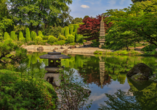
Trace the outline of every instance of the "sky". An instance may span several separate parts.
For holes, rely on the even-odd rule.
[[[74,18],[79,17],[79,18],[81,17],[82,18],[87,15],[91,17],[96,17],[97,15],[101,15],[101,14],[106,12],[106,10],[113,9],[120,9],[127,8],[127,7],[131,5],[129,4],[133,4],[131,0],[73,0],[72,4],[68,5],[69,6],[71,10],[70,15]]]

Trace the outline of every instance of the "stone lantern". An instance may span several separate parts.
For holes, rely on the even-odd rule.
[[[49,53],[41,56],[39,57],[42,59],[48,59],[48,66],[45,67],[45,69],[47,72],[45,75],[44,79],[48,81],[50,83],[56,86],[60,86],[60,82],[61,82],[59,78],[59,70],[61,70],[64,68],[62,67],[61,66],[61,59],[66,59],[71,57],[64,55],[63,55],[59,52],[47,52]]]
[[[99,42],[100,43],[99,48],[103,47],[101,46],[104,45],[105,39],[105,30],[104,25],[103,16],[102,16],[100,24],[100,29]]]

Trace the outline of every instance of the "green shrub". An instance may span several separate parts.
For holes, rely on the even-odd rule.
[[[69,32],[69,27],[66,26],[65,29],[65,37],[68,38]]]
[[[25,37],[24,39],[23,34],[21,30],[19,33],[19,41],[25,41]]]
[[[72,35],[68,35],[68,40],[67,38],[68,43],[73,43],[74,41],[74,36]]]
[[[38,37],[39,35],[42,39],[44,36],[41,31],[38,31]]]
[[[31,38],[34,42],[36,38],[36,32],[32,31],[31,32]]]
[[[0,87],[0,91],[1,89],[0,96],[1,97],[0,104],[0,109],[3,110],[30,110],[34,109],[39,110],[55,110],[56,108],[55,101],[56,103],[57,96],[54,89],[52,85],[45,81],[41,79],[37,79],[33,78],[33,79],[27,76],[27,77],[22,76],[21,73],[7,70],[0,70],[0,82],[1,80]]]
[[[36,44],[40,44],[38,43],[42,42],[42,37],[38,36],[36,36],[35,41]]]
[[[141,49],[143,51],[152,51],[156,49],[157,47],[157,46],[156,46],[152,44],[150,45],[149,45]]]
[[[44,35],[48,36],[51,35],[52,35],[57,38],[61,32],[61,28],[62,29],[60,26],[56,27],[50,26],[50,27],[43,31]],[[63,33],[63,35],[64,35],[64,34]]]
[[[58,40],[65,40],[66,39],[65,36],[64,36],[60,34],[59,33]]]
[[[92,42],[91,46],[94,47],[98,47],[100,43],[98,42],[100,41],[92,40]]]
[[[17,34],[16,36],[15,31],[11,31],[11,39],[13,40],[17,40]]]
[[[70,25],[69,28],[69,34],[73,34],[74,27],[72,26],[74,25]]]
[[[53,43],[57,41],[58,39],[57,38],[53,36],[49,36],[48,41],[49,43]]]
[[[4,34],[4,40],[10,39],[10,35],[6,32]]]
[[[34,41],[31,41],[27,42],[27,45],[35,45],[37,43]]]
[[[62,28],[61,30],[61,34],[64,35],[65,35],[65,28]]]
[[[74,33],[75,31],[77,35],[77,29],[79,28],[79,24],[74,24]]]
[[[30,32],[29,28],[26,28],[26,42],[31,41]]]
[[[65,44],[65,40],[61,40],[56,42],[52,43],[55,45],[64,45]]]

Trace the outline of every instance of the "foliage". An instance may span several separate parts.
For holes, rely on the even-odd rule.
[[[6,32],[4,34],[4,40],[10,39],[10,35]]]
[[[79,34],[76,34],[76,39],[75,37],[77,44],[78,42],[81,43],[83,42],[83,35]]]
[[[92,40],[92,42],[91,46],[94,47],[98,47],[100,43],[98,41],[94,40]]]
[[[53,87],[49,83],[44,81],[45,80],[34,79],[34,78],[30,80],[30,78],[28,77],[21,76],[21,73],[16,72],[7,70],[0,70],[0,81],[1,79],[2,83],[0,83],[0,91],[1,89],[0,98],[1,96],[0,105],[0,109],[7,109],[5,110],[14,109],[47,109],[47,110],[56,108],[55,102],[57,98],[57,96],[55,92]]]
[[[145,1],[152,1],[150,0],[131,0],[133,3]]]
[[[23,34],[21,30],[19,33],[19,41],[25,41],[25,37],[24,39]]]
[[[55,45],[64,45],[66,43],[65,40],[60,40],[53,43]]]
[[[74,37],[73,35],[69,34],[67,40],[69,43],[73,43],[75,38]]]
[[[17,64],[21,61],[26,59],[27,58],[26,55],[27,50],[24,49],[20,47],[20,45],[16,43],[12,40],[10,39],[6,39],[8,40],[4,40],[1,44],[0,42],[0,62],[2,65],[2,66],[10,68],[12,68],[12,67],[8,67],[12,64],[13,64],[12,66],[17,66],[19,65]]]
[[[26,28],[26,42],[31,41],[30,32],[29,28]]]
[[[72,2],[72,0],[61,1],[55,2],[51,0],[34,0],[30,1],[24,0],[26,1],[18,2],[21,0],[10,0],[9,2],[8,0],[8,5],[11,7],[10,12],[12,13],[10,13],[16,23],[22,25],[27,24],[30,28],[32,31],[32,28],[36,28],[36,32],[38,32],[39,26],[44,24],[47,25],[55,25],[58,21],[58,19],[55,19],[60,15],[58,14],[62,14],[62,10],[63,11],[67,10],[68,6],[67,4],[71,4]]]
[[[152,51],[156,49],[157,47],[157,46],[156,46],[152,44],[150,45],[149,45],[141,49],[143,51]]]
[[[57,41],[58,39],[57,38],[53,36],[49,36],[48,41],[48,43],[53,43]]]
[[[61,34],[64,35],[65,35],[65,28],[62,28],[61,30]]]
[[[60,34],[59,33],[58,40],[65,40],[66,39],[65,36],[64,36]]]
[[[83,21],[84,24],[80,25],[80,27],[78,29],[78,34],[83,34],[81,35],[93,37],[96,39],[98,39],[99,35],[100,27],[101,16],[100,15],[95,18],[89,17],[84,18]],[[106,23],[109,21],[105,20],[107,17],[106,15],[104,18],[105,22],[104,23],[105,32],[111,27],[112,23]]]
[[[69,34],[72,34],[74,29],[73,30],[73,25],[69,25]]]
[[[38,36],[36,36],[35,40],[36,44],[40,44],[38,43],[42,42],[42,37]]]
[[[16,36],[15,31],[11,31],[11,39],[16,40],[17,40],[17,34]]]
[[[69,27],[66,26],[65,29],[65,37],[68,38],[69,32]]]
[[[36,38],[36,33],[37,32],[31,31],[31,38],[34,42]],[[42,33],[39,35],[39,36],[43,38],[42,34],[41,36]],[[38,31],[38,35],[40,32],[41,31]]]
[[[41,31],[38,31],[38,36],[41,36],[39,37],[43,38],[43,35]]]
[[[61,84],[59,88],[58,87],[58,91],[61,95],[61,101],[57,103],[61,106],[59,109],[60,110],[64,109],[71,110],[78,110],[80,109],[85,110],[90,108],[91,107],[91,103],[85,106],[85,101],[86,103],[90,93],[87,86],[86,87],[83,83],[75,81],[78,79],[72,76],[74,72],[72,69],[66,68],[65,70],[67,71],[60,71],[60,79],[65,81],[63,82],[61,82]]]
[[[109,99],[106,101],[104,101],[106,106],[105,106],[101,104],[100,108],[98,109],[101,110],[109,110],[113,109],[118,110],[123,110],[125,109],[130,110],[134,109],[132,110],[140,110],[142,109],[140,105],[140,103],[139,103],[135,101],[134,102],[135,98],[134,96],[129,96],[129,93],[124,92],[120,90],[119,90],[115,93],[113,94],[115,95],[111,95],[106,93],[105,94]]]
[[[75,24],[82,23],[82,20],[84,19],[80,18],[76,17],[76,18],[72,20],[72,24]]]
[[[44,30],[43,33],[43,34],[47,36],[52,35],[56,37],[58,37],[61,32],[61,28],[62,29],[60,26],[56,27],[50,26],[50,27]]]

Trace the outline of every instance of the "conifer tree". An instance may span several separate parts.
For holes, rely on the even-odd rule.
[[[30,31],[29,28],[26,28],[26,42],[31,41],[30,35]]]
[[[24,39],[23,34],[21,30],[19,33],[19,41],[25,41],[25,37]]]
[[[10,35],[6,32],[4,34],[4,40],[10,39]]]

